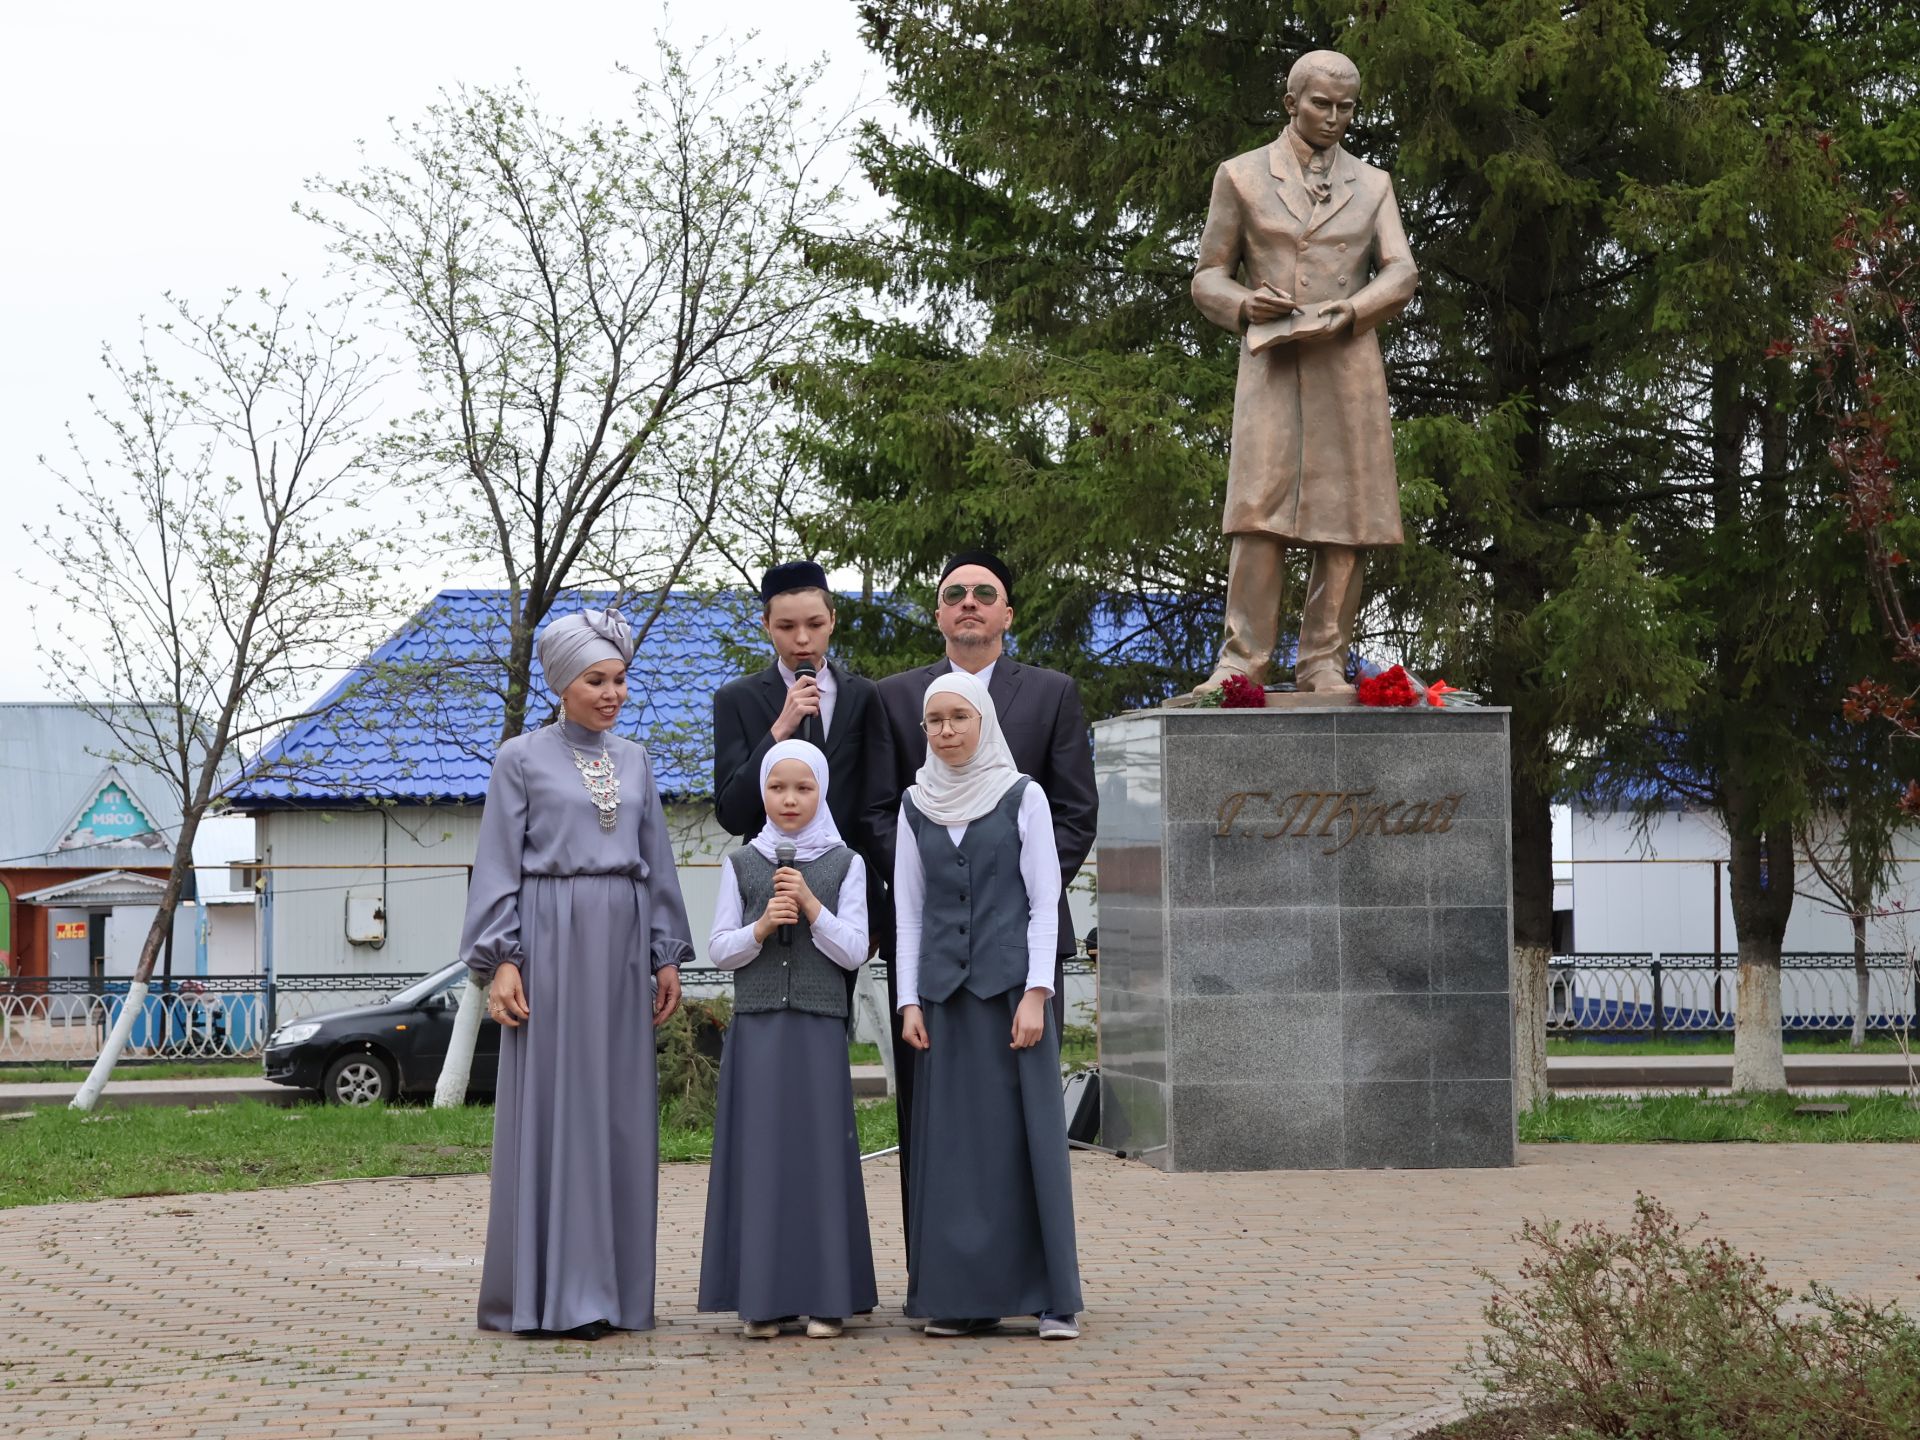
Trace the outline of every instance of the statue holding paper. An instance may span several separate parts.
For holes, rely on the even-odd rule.
[[[1352,61],[1334,51],[1304,55],[1289,72],[1286,127],[1272,144],[1226,161],[1217,170],[1191,291],[1197,305],[1213,322],[1242,335],[1223,530],[1232,538],[1224,639],[1214,673],[1199,689],[1216,689],[1233,673],[1266,680],[1285,611],[1286,547],[1313,549],[1294,671],[1299,690],[1346,691],[1345,661],[1362,592],[1364,548],[1403,543],[1385,375],[1375,328],[1401,311],[1415,291],[1417,275],[1388,175],[1348,154],[1340,145],[1357,101],[1360,77]]]

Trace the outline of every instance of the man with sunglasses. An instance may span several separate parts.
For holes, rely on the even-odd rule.
[[[1065,892],[1089,854],[1095,839],[1097,795],[1089,731],[1077,684],[1063,673],[1018,662],[1003,652],[1012,620],[1012,571],[998,556],[982,549],[956,553],[942,570],[936,592],[935,620],[947,644],[944,659],[878,681],[879,698],[893,763],[891,775],[873,775],[867,822],[883,854],[878,861],[890,877],[901,795],[912,785],[927,753],[922,721],[925,692],[934,680],[958,667],[986,684],[1015,763],[1048,797],[1063,879],[1053,1000],[1056,1028],[1064,1022],[1063,960],[1074,952],[1074,933]],[[914,1050],[900,1039],[897,997],[889,967],[889,1009],[893,1015],[903,1197],[909,1157]],[[891,959],[891,908],[875,915],[875,932]]]

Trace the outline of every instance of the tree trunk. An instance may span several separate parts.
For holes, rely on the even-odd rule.
[[[449,1039],[447,1052],[436,1084],[434,1108],[458,1108],[464,1105],[470,1081],[471,1066],[486,1002],[486,990],[469,976],[468,982],[460,986],[458,1011]]]
[[[143,1010],[155,965],[170,939],[176,910],[192,867],[192,846],[204,807],[204,802],[185,806],[168,877],[122,1009],[85,1081],[70,1103],[70,1109],[93,1111],[124,1052],[135,1018]]]
[[[1751,654],[1755,621],[1748,596],[1723,596],[1717,636],[1721,813],[1729,836],[1729,896],[1736,929],[1740,974],[1736,1009],[1733,1084],[1734,1091],[1786,1091],[1782,1026],[1780,953],[1793,901],[1798,858],[1791,825],[1779,816],[1777,764],[1762,764],[1763,752],[1775,738],[1745,730],[1747,708],[1785,703],[1789,680],[1782,660],[1773,658],[1752,690]],[[1729,532],[1745,524],[1752,542],[1779,556],[1789,548],[1781,529],[1784,504],[1763,508],[1757,520],[1747,517],[1746,443],[1757,408],[1762,427],[1760,477],[1774,488],[1785,468],[1780,429],[1770,409],[1747,391],[1740,358],[1716,360],[1711,369],[1710,402],[1716,526]]]
[[[1729,892],[1738,939],[1739,987],[1736,1008],[1733,1089],[1738,1092],[1774,1092],[1787,1090],[1782,1032],[1781,949],[1794,895],[1796,856],[1790,824],[1761,829],[1757,794],[1744,780],[1740,755],[1729,755],[1723,778],[1729,845]]]
[[[1866,917],[1856,900],[1855,913],[1851,916],[1856,990],[1850,1049],[1856,1052],[1863,1050],[1866,1037],[1871,1000],[1870,991],[1870,978],[1867,961]]]
[[[871,966],[863,966],[855,973],[854,1006],[865,1033],[873,1037],[880,1056],[885,1077],[887,1094],[891,1099],[896,1093],[896,1077],[885,985],[876,978]]]
[[[498,742],[502,743],[524,732],[527,712],[531,697],[531,671],[534,652],[534,630],[539,617],[528,616],[516,618],[511,638],[506,670],[503,720]]]
[[[1743,939],[1739,940],[1739,975],[1732,1087],[1735,1092],[1774,1092],[1787,1090],[1782,1029],[1780,949],[1777,941],[1770,947]]]
[[[1551,947],[1516,943],[1513,947],[1510,974],[1514,1036],[1515,1107],[1522,1111],[1531,1110],[1552,1098],[1545,1047]]]
[[[1496,639],[1489,656],[1487,678],[1494,701],[1511,707],[1509,757],[1513,944],[1509,967],[1516,1107],[1526,1111],[1549,1096],[1544,1048],[1553,916],[1551,795],[1543,779],[1556,773],[1552,698],[1543,694],[1538,653],[1527,627],[1550,591],[1545,556],[1517,535],[1498,540],[1487,568],[1491,580]],[[1542,317],[1552,283],[1549,266],[1538,265],[1509,270],[1506,285],[1489,298],[1493,334],[1492,391],[1498,401],[1525,397],[1529,422],[1513,442],[1518,479],[1513,500],[1518,510],[1530,510],[1541,503],[1553,473],[1552,414],[1543,399],[1554,392],[1542,369]],[[1560,245],[1540,216],[1526,220],[1520,252],[1547,255]]]
[[[465,1105],[476,1043],[485,1006],[486,989],[474,982],[461,987],[459,1006],[435,1089],[434,1108],[458,1108]],[[531,687],[531,670],[534,651],[534,630],[551,602],[541,605],[537,616],[523,597],[515,596],[513,629],[507,665],[505,703],[499,745],[524,732]]]

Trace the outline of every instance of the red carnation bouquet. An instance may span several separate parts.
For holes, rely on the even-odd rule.
[[[1410,677],[1401,665],[1397,664],[1382,672],[1361,678],[1357,686],[1357,700],[1364,705],[1389,708],[1414,706],[1419,703],[1421,696]]]
[[[1235,674],[1227,677],[1222,686],[1220,704],[1222,708],[1264,708],[1266,704],[1265,688],[1245,674]]]
[[[1424,685],[1406,672],[1401,665],[1397,664],[1376,675],[1361,678],[1357,685],[1357,700],[1364,705],[1387,708],[1408,708],[1424,704],[1437,708],[1457,708],[1476,704],[1479,698],[1471,692],[1459,689],[1440,679]]]

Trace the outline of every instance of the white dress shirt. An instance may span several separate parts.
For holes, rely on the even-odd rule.
[[[837,913],[823,905],[819,917],[811,923],[811,936],[815,946],[838,966],[850,971],[858,969],[868,957],[868,921],[864,862],[854,853],[839,892]],[[729,862],[727,881],[721,885],[708,942],[708,958],[716,968],[733,969],[743,967],[760,953],[762,943],[755,937],[753,923],[743,923],[742,904],[738,882]],[[808,925],[803,915],[800,925]]]
[[[984,688],[990,689],[991,681],[994,669],[997,662],[997,658],[976,672],[966,672],[972,674]],[[955,665],[954,669],[958,670],[963,668]],[[953,663],[949,657],[950,666]]]
[[[823,662],[814,677],[820,693],[820,708],[821,734],[823,738],[830,733],[837,694],[837,681],[830,668]],[[783,661],[776,659],[776,667],[788,690],[795,684],[798,677]]]
[[[1019,868],[1028,896],[1027,948],[1029,959],[1026,989],[1053,993],[1061,875],[1049,804],[1042,788],[1030,780],[1022,794],[1017,820],[1021,850]],[[893,893],[896,911],[894,970],[898,1008],[921,1004],[917,987],[925,897],[925,871],[903,802],[898,824]],[[963,824],[944,827],[957,848],[969,827]]]

